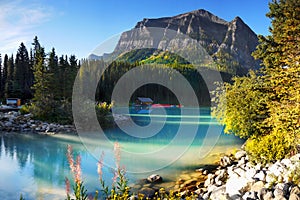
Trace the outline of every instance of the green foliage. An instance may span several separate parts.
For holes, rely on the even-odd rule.
[[[2,75],[1,80],[0,97],[3,98],[5,97],[5,87],[7,79],[8,71],[8,56],[6,53],[3,60],[3,66],[1,72],[3,73],[0,73]]]
[[[290,179],[290,181],[296,185],[298,185],[300,188],[300,161],[296,161],[295,167],[290,169],[289,170],[289,175],[288,175]]]
[[[111,111],[112,106],[113,108],[113,102],[109,104],[106,102],[101,102],[103,103],[99,103],[95,106],[96,110],[97,116],[107,116]]]
[[[25,200],[22,195],[21,193],[19,200]]]
[[[37,101],[33,103],[29,106],[29,112],[34,115],[32,116],[36,119],[37,119],[50,122],[57,122],[61,124],[72,124],[73,120],[72,115],[72,111],[71,102],[67,101],[57,101],[49,99],[47,99],[48,101],[45,100],[42,102]],[[42,105],[42,104],[46,104],[47,105]]]
[[[189,82],[193,88],[198,98],[200,105],[210,105],[210,96],[208,92],[206,84],[203,79],[198,70],[190,65],[181,65],[171,64],[165,65],[152,63],[147,65],[140,65],[140,63],[131,63],[118,61],[111,63],[104,72],[103,69],[107,64],[101,60],[97,61],[90,61],[86,60],[82,62],[82,69],[79,70],[78,80],[81,82],[77,88],[83,96],[90,96],[91,98],[95,96],[96,101],[103,101],[110,102],[113,90],[119,79],[127,72],[134,68],[137,70],[143,71],[143,73],[156,74],[164,80],[170,80],[169,84],[173,84],[174,87],[182,87],[181,83],[175,81],[177,75],[172,68],[183,75]],[[131,96],[131,102],[135,101],[136,97],[143,96],[150,97],[156,102],[162,103],[177,104],[178,101],[174,94],[166,87],[156,84],[147,84],[137,89]],[[232,75],[225,73],[220,73],[224,81],[229,81]],[[92,88],[98,84],[96,94],[90,94]],[[204,74],[209,74],[210,69],[206,68],[201,68]],[[125,87],[130,88],[134,82],[128,82]],[[182,96],[185,92],[185,88],[181,88]],[[127,104],[129,102],[121,102]]]
[[[263,136],[253,137],[247,140],[246,144],[245,149],[248,153],[252,161],[257,162],[264,164],[278,160],[279,160],[289,155],[288,153],[292,151],[292,145],[293,141],[290,141],[294,138],[292,138],[287,135],[286,137],[282,137],[282,133],[278,132],[272,132],[269,134],[267,134]]]
[[[45,51],[38,41],[37,37],[35,37],[33,45],[34,45],[33,67],[34,73],[34,83],[33,87],[34,91],[34,97],[32,105],[30,109],[35,118],[51,122],[57,122],[63,124],[71,124],[73,120],[72,115],[72,111],[71,102],[73,83],[75,79],[79,67],[75,56],[71,56],[68,62],[67,56],[61,56],[58,62],[58,58],[55,53],[55,49],[53,48],[49,55],[49,58],[46,57]]]
[[[234,78],[232,85],[227,84],[222,88],[225,92],[224,94],[220,88],[217,93],[215,102],[220,106],[215,108],[213,114],[224,124],[226,124],[225,132],[232,132],[241,137],[249,138],[246,144],[246,148],[253,161],[265,163],[283,158],[290,155],[295,152],[296,146],[299,142],[300,126],[300,71],[299,67],[300,59],[300,42],[299,38],[300,32],[300,2],[296,0],[274,0],[269,4],[270,12],[266,15],[272,19],[272,28],[269,29],[272,35],[267,37],[259,36],[260,42],[256,50],[253,54],[255,58],[262,59],[263,63],[262,69],[255,74],[252,71],[248,77]]]
[[[167,51],[159,51],[147,58],[142,60],[141,63],[142,64],[149,64],[153,63],[160,64],[164,64],[172,66],[176,66],[181,65],[183,66],[188,64],[190,63],[183,58],[173,53],[171,53]]]
[[[0,99],[14,97],[22,99],[22,103],[32,99],[33,105],[25,108],[30,110],[35,118],[52,122],[57,122],[63,124],[71,124],[73,120],[72,118],[71,101],[74,81],[80,66],[75,56],[71,55],[69,59],[67,56],[62,56],[58,59],[54,47],[48,55],[39,42],[38,38],[35,36],[33,43],[33,50],[31,50],[29,54],[24,44],[20,44],[15,60],[13,56],[9,57],[5,55],[3,64],[3,68],[0,63]]]
[[[69,164],[70,169],[73,175],[74,182],[73,187],[73,195],[75,198],[75,200],[87,200],[88,198],[87,190],[86,190],[81,177],[81,157],[79,156],[78,155],[75,162],[73,156],[73,151],[71,146],[69,145],[68,144],[67,153],[67,157]],[[70,195],[70,183],[68,179],[67,178],[65,179],[66,185],[67,200],[69,200],[73,199]]]
[[[95,107],[97,118],[102,127],[108,127],[112,125],[113,117],[111,115],[111,109],[113,105],[113,102],[109,104],[106,102],[101,102],[103,103],[98,103]]]
[[[16,55],[15,64],[14,76],[13,87],[13,96],[21,98],[25,100],[32,98],[32,92],[31,87],[33,82],[33,78],[32,67],[30,63],[30,60],[28,52],[24,44],[22,43],[21,43],[17,53]]]
[[[19,109],[21,110],[19,110],[22,115],[30,113],[30,105],[26,104],[24,105]]]
[[[121,62],[126,62],[133,63],[141,61],[146,59],[150,57],[152,55],[157,53],[155,52],[159,52],[159,50],[150,48],[146,48],[142,49],[139,49],[130,51],[120,55],[116,60],[116,61]]]
[[[74,186],[73,187],[75,199],[78,200],[87,200],[88,198],[87,189],[86,191],[84,184],[83,186],[83,182],[81,182],[74,184]]]
[[[8,98],[12,96],[13,95],[13,91],[14,75],[14,67],[15,69],[14,58],[12,54],[11,57],[6,60],[5,66],[7,70],[6,74],[5,89],[4,88],[5,97]]]
[[[0,99],[4,98],[3,97],[4,90],[3,85],[3,73],[2,60],[1,53],[0,56]]]
[[[269,116],[266,110],[266,102],[268,97],[264,93],[263,86],[260,78],[251,70],[248,77],[233,77],[233,84],[226,83],[218,87],[215,94],[216,96],[213,100],[218,106],[214,107],[212,113],[222,124],[226,125],[224,131],[226,133],[233,133],[243,138],[247,138],[253,135],[258,135],[266,128],[262,122]]]
[[[214,62],[215,62],[219,71],[227,72],[231,74],[237,74],[238,70],[240,67],[239,63],[233,59],[232,55],[229,54],[229,53],[222,51],[218,51],[217,53],[213,55]]]

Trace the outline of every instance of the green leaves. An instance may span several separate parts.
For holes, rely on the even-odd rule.
[[[262,122],[268,115],[265,108],[265,104],[266,98],[264,94],[264,89],[262,86],[261,81],[252,70],[247,77],[237,77],[233,78],[234,84],[225,83],[225,85],[218,88],[217,90],[215,102],[218,106],[213,108],[213,112],[212,114],[218,118],[222,124],[226,125],[225,128],[225,133],[233,133],[243,138],[247,138],[253,135],[259,134],[259,130],[263,128]]]
[[[259,36],[260,43],[252,56],[263,61],[263,66],[259,72],[250,72],[249,77],[238,77],[233,79],[233,85],[227,84],[223,87],[224,93],[217,93],[216,103],[218,104],[213,113],[221,122],[226,125],[225,132],[229,133],[233,133],[243,138],[248,138],[246,145],[246,149],[252,158],[252,160],[265,163],[286,157],[295,152],[296,146],[299,142],[300,126],[300,70],[299,65],[300,53],[300,2],[297,0],[274,0],[269,5],[271,10],[267,15],[272,21],[271,36]],[[218,91],[222,91],[219,87]]]

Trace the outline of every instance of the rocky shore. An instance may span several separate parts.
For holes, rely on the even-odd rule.
[[[300,199],[300,154],[297,154],[288,159],[284,159],[280,161],[263,166],[259,164],[252,164],[249,160],[248,156],[245,151],[240,151],[230,156],[225,156],[221,158],[219,165],[216,171],[208,174],[204,182],[203,186],[193,192],[199,193],[199,199],[236,199],[253,200],[258,199],[269,200],[273,199],[282,200],[286,199],[289,200],[295,200]]]
[[[220,158],[220,161],[216,167],[212,169],[203,168],[201,169],[197,169],[194,173],[182,174],[173,186],[165,189],[178,194],[182,199],[186,199],[187,195],[193,199],[206,200],[254,200],[258,199],[263,200],[300,200],[300,154],[297,154],[288,159],[285,159],[263,166],[259,164],[252,164],[249,160],[248,156],[245,151],[241,150],[233,154],[224,156]],[[156,192],[159,193],[159,189],[162,185],[162,179],[157,176],[151,175],[160,181],[156,184],[148,180],[145,185],[139,186],[140,188],[139,192],[147,197],[152,198]]]
[[[5,132],[14,132],[29,133],[50,134],[54,134],[60,132],[74,132],[76,128],[72,125],[63,125],[55,123],[51,123],[43,122],[39,120],[36,120],[32,119],[32,115],[30,114],[21,115],[19,112],[11,111],[10,112],[4,113],[0,113],[0,131]]]
[[[45,122],[38,120],[33,119],[31,114],[27,114],[23,115],[18,112],[14,111],[11,111],[6,113],[0,112],[0,131],[5,132],[11,132],[28,133],[49,134],[53,134],[61,132],[76,132],[76,129],[74,125],[63,125],[56,123],[51,123]],[[119,114],[114,114],[113,117],[114,121],[118,121],[120,123],[126,123],[130,117]]]

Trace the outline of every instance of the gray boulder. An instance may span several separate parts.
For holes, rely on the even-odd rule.
[[[162,177],[160,175],[156,174],[151,174],[153,175],[150,175],[147,179],[148,182],[153,183],[159,183],[163,181]]]
[[[235,158],[238,160],[242,159],[241,158],[246,156],[246,151],[245,151],[241,150],[243,151],[239,151],[235,154]]]

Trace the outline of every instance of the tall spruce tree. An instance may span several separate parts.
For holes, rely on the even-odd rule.
[[[73,85],[79,69],[79,66],[78,61],[75,55],[71,55],[69,59],[69,63],[67,71],[67,75],[66,92],[66,97],[68,100],[69,101],[71,100],[73,89]]]
[[[33,94],[32,87],[34,83],[34,72],[33,74],[34,70],[33,72],[34,60],[33,52],[32,48],[30,48],[29,61],[29,72],[28,83],[31,87],[30,88],[32,96],[33,98]]]
[[[4,92],[3,85],[3,78],[2,80],[3,76],[3,72],[2,61],[2,57],[0,53],[0,102],[2,100]]]
[[[2,80],[2,87],[1,89],[3,93],[2,94],[4,99],[5,95],[5,87],[7,79],[8,73],[8,56],[9,55],[5,54],[3,64]]]
[[[54,108],[53,101],[53,96],[51,92],[50,93],[51,85],[51,74],[46,64],[46,56],[44,48],[42,47],[41,46],[39,42],[37,37],[35,37],[34,40],[33,44],[34,48],[33,50],[34,54],[33,59],[34,59],[33,63],[34,63],[33,67],[34,75],[34,82],[33,86],[34,94],[34,104],[35,108],[34,115],[42,119],[49,119],[53,113]]]
[[[30,62],[28,52],[24,44],[22,43],[21,43],[17,53],[16,56],[15,64],[14,79],[14,92],[16,95],[24,100],[29,99],[32,97],[31,91],[31,87],[32,85],[31,80],[32,72],[30,68]]]
[[[59,92],[60,88],[61,88],[60,84],[60,80],[59,75],[60,72],[58,64],[58,58],[55,52],[55,48],[52,48],[52,50],[49,54],[48,63],[48,68],[50,73],[54,75],[52,76],[50,82],[51,80],[50,88],[51,88],[50,92],[52,93],[54,100],[60,100],[61,98]]]
[[[7,75],[5,83],[5,91],[4,89],[5,96],[6,98],[15,97],[16,97],[14,93],[13,87],[14,83],[14,57],[12,54],[11,56],[7,61]]]

